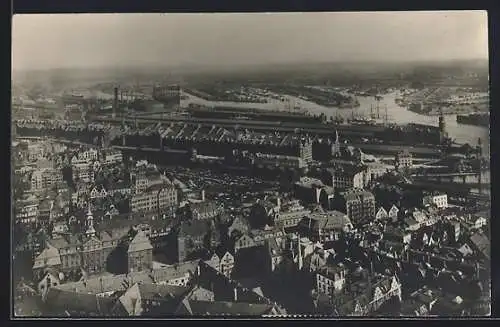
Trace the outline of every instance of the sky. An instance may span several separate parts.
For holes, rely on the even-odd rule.
[[[86,68],[126,66],[180,66],[197,64],[203,66],[235,66],[242,65],[311,62],[436,60],[461,59],[488,59],[487,11],[434,12],[278,13],[252,13],[146,14],[47,14],[15,15],[13,19],[12,56],[13,69],[19,70],[65,68]]]

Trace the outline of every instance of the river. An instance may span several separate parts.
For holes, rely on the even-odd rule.
[[[387,114],[389,122],[398,124],[415,123],[438,126],[438,117],[419,114],[408,110],[406,107],[402,107],[395,103],[395,99],[400,95],[397,91],[383,96],[379,103],[380,118],[383,118],[385,114],[385,107],[387,107]],[[483,150],[486,155],[490,154],[489,143],[489,129],[484,127],[458,124],[456,121],[456,115],[445,115],[446,128],[450,137],[459,143],[468,143],[472,145],[476,145],[479,137],[483,142]],[[190,104],[195,104],[211,106],[228,106],[238,108],[255,108],[271,110],[287,110],[287,102],[281,102],[270,98],[268,103],[246,103],[219,101],[209,101],[184,92],[182,94],[188,98],[181,101],[181,107],[186,107]],[[339,115],[345,118],[351,117],[353,113],[353,109],[342,109],[324,106],[287,95],[283,95],[288,101],[288,107],[299,107],[303,110],[313,114],[319,114],[323,113],[328,117]],[[375,113],[376,102],[374,97],[367,97],[357,96],[360,106],[354,110],[354,115],[369,117],[372,105]],[[93,96],[104,98],[111,99],[113,95],[100,92],[93,92]]]
[[[383,118],[385,114],[385,107],[387,107],[387,114],[389,122],[398,124],[415,123],[438,126],[438,117],[418,114],[396,104],[395,100],[398,95],[397,91],[383,96],[379,103],[380,118]],[[484,127],[458,124],[456,121],[456,115],[445,115],[446,129],[450,137],[459,143],[468,143],[472,145],[476,145],[479,137],[483,142],[483,150],[485,154],[489,154],[489,129]],[[190,103],[211,106],[229,106],[239,108],[256,108],[272,110],[286,110],[286,104],[272,100],[267,103],[246,103],[215,101],[208,101],[192,95],[184,93],[188,98],[180,103],[182,107],[187,107]],[[324,113],[327,117],[339,115],[345,118],[351,117],[353,113],[353,109],[346,109],[332,108],[323,106],[291,96],[286,95],[286,98],[292,103],[312,114],[319,114]],[[369,117],[372,105],[375,110],[377,104],[374,97],[365,97],[357,96],[360,106],[354,110],[354,115]]]

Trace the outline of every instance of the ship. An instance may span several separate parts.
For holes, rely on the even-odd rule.
[[[472,125],[478,126],[489,127],[489,121],[490,117],[489,113],[475,113],[477,114],[461,115],[457,115],[457,123],[461,124]]]

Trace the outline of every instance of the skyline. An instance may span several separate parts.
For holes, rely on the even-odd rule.
[[[488,40],[487,15],[485,11],[443,11],[439,12],[276,13],[186,14],[79,14],[49,15],[15,15],[12,24],[12,65],[14,70],[28,70],[70,68],[96,68],[114,66],[143,66],[168,68],[188,65],[222,67],[258,65],[287,64],[302,62],[318,63],[352,61],[428,61],[488,59]]]

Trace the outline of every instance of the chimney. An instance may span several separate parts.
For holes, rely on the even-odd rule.
[[[237,302],[238,300],[238,291],[236,287],[234,287],[234,302]]]
[[[112,115],[114,119],[116,116],[117,109],[118,105],[118,87],[116,87],[114,88],[113,105],[113,111]]]

